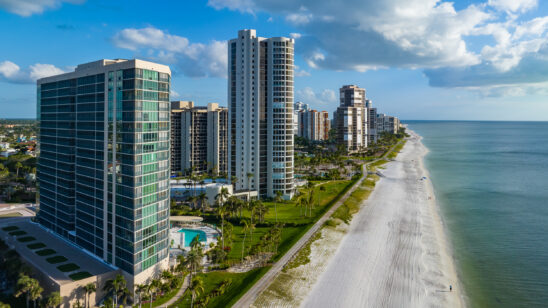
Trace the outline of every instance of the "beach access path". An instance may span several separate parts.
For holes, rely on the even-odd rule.
[[[436,202],[429,175],[423,165],[423,158],[428,151],[421,142],[421,137],[408,130],[411,136],[402,150],[395,160],[387,164],[382,172],[384,176],[378,181],[374,190],[352,221],[348,232],[344,237],[337,250],[303,302],[301,306],[308,307],[464,307],[463,293],[459,285],[450,248]],[[454,291],[448,291],[451,284]]]
[[[265,290],[284,267],[292,258],[310,239],[319,228],[330,218],[334,211],[338,209],[350,195],[362,182],[367,176],[367,165],[386,158],[401,141],[395,145],[386,153],[382,157],[362,165],[362,177],[329,209],[304,235],[272,266],[270,270],[266,273],[232,306],[235,307],[249,307],[253,304],[260,293]]]

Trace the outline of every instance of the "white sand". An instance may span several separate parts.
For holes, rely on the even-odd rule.
[[[427,151],[420,141],[420,137],[409,131],[412,136],[394,162],[388,163],[382,173],[386,176],[380,179],[374,191],[351,223],[349,231],[344,238],[335,254],[329,262],[325,271],[318,278],[302,305],[306,307],[464,307],[464,302],[457,278],[454,264],[435,200],[429,176],[424,167],[422,160]],[[449,284],[453,285],[453,292],[448,292]],[[427,180],[420,180],[424,175]]]

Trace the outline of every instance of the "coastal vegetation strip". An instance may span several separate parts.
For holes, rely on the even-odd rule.
[[[259,307],[272,305],[279,306],[298,306],[304,298],[303,296],[317,279],[319,273],[324,270],[330,256],[336,251],[339,242],[332,238],[342,238],[341,232],[345,233],[354,215],[358,212],[373,190],[380,177],[375,174],[369,174],[352,192],[336,210],[326,222],[301,249],[285,266],[283,270],[274,280],[257,298],[253,306]],[[394,159],[405,144],[405,139],[401,141],[382,157]],[[382,158],[371,162],[367,166],[369,171],[374,171],[389,161]]]

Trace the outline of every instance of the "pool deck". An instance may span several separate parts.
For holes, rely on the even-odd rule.
[[[173,240],[181,242],[180,236],[182,236],[180,230],[183,229],[194,230],[198,230],[203,231],[206,235],[206,249],[209,248],[210,243],[217,243],[217,237],[220,236],[220,232],[216,230],[209,226],[186,226],[182,227],[172,227],[170,230],[170,240],[173,239]],[[184,249],[189,247],[182,247]],[[175,244],[175,247],[177,247],[177,244]]]

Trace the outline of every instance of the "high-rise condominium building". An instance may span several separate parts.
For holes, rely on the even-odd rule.
[[[365,105],[366,95],[365,89],[352,85],[344,85],[340,90],[340,105],[337,109],[336,114],[337,143],[343,145],[348,152],[353,152],[358,151],[367,147],[368,133],[367,116],[367,109]]]
[[[366,106],[366,110],[368,117],[367,116],[368,130],[367,134],[368,138],[368,145],[377,142],[377,138],[378,138],[377,134],[376,123],[377,113],[377,109],[372,107],[372,101],[368,99],[367,98],[365,102]]]
[[[37,220],[40,224],[111,264],[123,270],[131,291],[134,284],[143,282],[168,265],[169,175],[169,109],[170,69],[166,66],[145,61],[116,59],[99,61],[78,65],[74,72],[40,79],[37,84],[41,153],[38,162],[38,180],[40,184],[40,209]]]
[[[257,190],[261,196],[274,197],[278,191],[286,198],[293,196],[294,184],[293,173],[294,141],[293,115],[294,91],[294,39],[281,37],[267,38],[256,37],[256,30],[240,30],[237,38],[228,41],[228,71],[229,133],[229,152],[228,175],[236,179],[235,190]]]
[[[294,135],[299,135],[299,125],[300,127],[299,120],[300,122],[299,113],[302,111],[309,111],[310,109],[309,104],[306,104],[302,102],[295,102],[294,107],[294,114],[293,118],[294,124]]]
[[[327,140],[329,137],[329,131],[331,127],[331,122],[327,111],[323,111],[311,110],[307,111],[301,110],[298,115],[299,121],[299,125],[298,136],[309,139],[314,141]]]
[[[377,114],[376,125],[377,123],[377,133],[379,134],[383,132],[394,133],[394,134],[398,133],[400,124],[400,122],[398,118],[384,114],[380,113],[382,114]]]
[[[206,106],[194,106],[194,102],[184,101],[175,101],[171,102],[172,152],[171,161],[172,173],[179,173],[188,174],[189,172],[223,174],[227,174],[228,148],[228,110],[224,107],[219,107],[217,103],[210,103]]]

